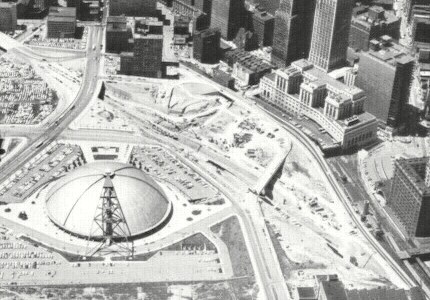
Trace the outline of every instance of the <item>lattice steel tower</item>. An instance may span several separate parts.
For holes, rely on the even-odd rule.
[[[98,245],[90,250],[89,246],[87,254],[89,256],[100,255],[101,256],[114,254],[123,256],[132,257],[134,251],[132,242],[127,239],[131,234],[131,233],[125,218],[113,184],[111,179],[116,175],[109,172],[104,175],[104,182],[100,198],[100,202],[97,207],[94,219],[95,228],[92,228],[89,238],[89,241],[92,236],[98,235],[101,230],[102,236]]]

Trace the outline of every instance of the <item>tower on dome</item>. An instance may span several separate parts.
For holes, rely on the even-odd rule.
[[[133,241],[142,238],[149,236],[159,231],[169,222],[173,212],[173,206],[162,186],[142,171],[128,164],[109,161],[103,161],[87,164],[77,169],[60,179],[49,191],[46,196],[46,211],[49,218],[57,227],[69,234],[87,241],[87,247],[86,256],[120,255],[128,257],[133,255]]]
[[[120,254],[128,257],[133,256],[133,244],[128,241],[128,238],[131,234],[119,201],[113,184],[111,179],[116,175],[113,173],[107,172],[104,176],[104,182],[100,198],[100,203],[96,211],[93,225],[97,225],[97,229],[94,233],[94,236],[100,229],[102,232],[102,239],[97,247],[88,250],[87,255],[92,256],[95,254],[107,255],[112,254]],[[89,238],[91,238],[91,232]]]

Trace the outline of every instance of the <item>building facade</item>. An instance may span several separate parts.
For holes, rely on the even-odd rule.
[[[220,56],[220,43],[221,35],[219,29],[209,29],[198,32],[194,35],[193,46],[193,57],[202,63],[213,64],[219,62]]]
[[[110,16],[118,16],[122,15],[139,17],[144,16],[156,16],[157,4],[157,0],[110,0],[109,12]]]
[[[106,35],[106,52],[112,52],[116,53],[125,52],[129,51],[129,38],[131,38],[131,29],[129,33],[127,26],[127,20],[125,16],[111,16],[107,18]]]
[[[143,35],[141,36],[135,36],[134,41],[133,52],[122,52],[120,55],[120,74],[138,76],[157,78],[161,78],[163,73],[162,72],[163,35]]]
[[[122,52],[120,55],[120,74],[158,78],[164,77],[163,52],[163,21],[160,21],[153,18],[141,18],[136,21],[131,42],[132,46],[131,47],[132,51],[128,52]]]
[[[352,14],[353,4],[352,0],[317,0],[314,18],[311,47],[309,55],[309,60],[318,67],[326,71],[330,71],[345,64],[347,55],[348,43],[350,26]]]
[[[378,118],[382,124],[386,125],[394,129],[400,129],[407,122],[406,106],[409,100],[410,88],[414,63],[414,59],[406,53],[402,47],[392,42],[389,37],[385,36],[379,41],[371,40],[371,49],[367,52],[361,53],[360,58],[358,73],[356,80],[356,85],[365,91],[368,98],[365,109]]]
[[[396,160],[394,164],[394,176],[392,180],[391,190],[387,202],[388,212],[401,230],[410,238],[417,237],[430,237],[430,157],[422,157],[424,158],[400,159]]]
[[[0,2],[0,31],[5,32],[12,32],[16,30],[17,24],[17,7],[16,3],[8,2]]]
[[[324,128],[343,149],[356,148],[376,141],[377,122],[374,116],[364,111],[364,104],[367,98],[362,90],[356,87],[351,87],[331,77],[308,61],[303,59],[292,63],[290,67],[279,69],[263,77],[260,82],[260,95],[262,99],[287,112],[308,117]]]
[[[265,10],[255,9],[252,15],[252,28],[254,32],[257,36],[259,45],[261,47],[271,46],[273,44],[274,24],[274,17],[265,11]]]
[[[412,11],[412,34],[415,47],[419,49],[430,49],[430,5],[414,5]]]
[[[245,21],[246,12],[245,7],[244,0],[213,0],[212,2],[210,26],[212,28],[219,28],[221,33],[222,37],[227,40],[233,40],[236,36],[240,28],[245,26]]]
[[[298,59],[307,58],[310,48],[314,18],[315,6],[316,0],[281,0],[279,7],[275,14],[272,59],[272,63],[278,66],[283,67]]]
[[[75,36],[76,28],[76,8],[72,7],[51,7],[49,10],[49,14],[47,20],[47,38],[72,38]]]

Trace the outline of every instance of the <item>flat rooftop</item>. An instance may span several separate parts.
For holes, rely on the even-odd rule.
[[[356,13],[352,19],[352,24],[359,24],[364,27],[369,28],[376,26],[384,26],[392,24],[398,22],[400,18],[397,18],[393,12],[384,10],[382,7],[377,6],[373,6],[369,8],[364,8],[360,10],[357,9]],[[369,15],[369,10],[372,10],[373,12],[383,14],[383,17],[379,19],[372,19]]]
[[[380,49],[371,49],[366,53],[362,53],[362,55],[367,55],[371,56],[388,64],[395,65],[399,63],[405,64],[414,61],[414,58],[406,53],[406,50],[401,46],[395,43],[390,42],[384,45],[384,43],[379,43]],[[370,44],[374,44],[378,41],[372,40]]]
[[[126,17],[124,16],[109,16],[107,19],[107,23],[126,23],[127,21]]]
[[[76,21],[76,8],[68,7],[51,7],[49,10],[48,21],[67,21],[72,22]]]
[[[353,86],[349,86],[337,80],[322,70],[318,68],[313,66],[314,65],[305,59],[301,59],[292,63],[292,66],[297,67],[301,69],[305,77],[312,79],[313,81],[317,81],[317,80],[321,83],[325,83],[328,87],[335,90],[339,92],[350,96],[364,94],[364,93],[360,88]]]
[[[0,2],[0,8],[10,8],[17,5],[15,4],[17,3],[8,2]]]
[[[256,9],[253,13],[255,14],[252,16],[258,19],[263,21],[267,21],[275,18],[274,17],[274,16],[264,10],[260,10]]]

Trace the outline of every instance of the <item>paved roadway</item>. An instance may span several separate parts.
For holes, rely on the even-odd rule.
[[[27,148],[12,160],[8,162],[2,167],[2,171],[0,175],[0,181],[3,181],[19,168],[25,165],[27,161],[39,153],[43,149],[42,145],[46,145],[54,141],[63,130],[67,128],[72,121],[80,114],[87,105],[93,96],[95,92],[98,92],[97,86],[98,84],[98,76],[100,65],[99,59],[100,55],[100,46],[93,50],[91,45],[95,44],[100,45],[103,40],[103,32],[102,27],[95,26],[90,28],[88,39],[89,46],[87,52],[87,61],[86,68],[82,82],[83,83],[72,105],[58,117],[57,121],[46,126],[48,127],[36,129],[30,127],[26,133],[22,126],[17,126],[15,132],[14,127],[8,126],[5,130],[12,136],[18,136],[16,133],[21,133],[30,139]],[[44,58],[29,57],[30,59],[43,60]],[[0,45],[2,41],[2,37],[0,35]],[[23,51],[22,56],[28,53]]]

